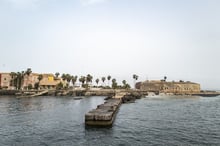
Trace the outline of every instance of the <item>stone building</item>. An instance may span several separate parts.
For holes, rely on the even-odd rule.
[[[54,89],[58,83],[59,84],[60,82],[64,83],[61,78],[55,78],[53,74],[42,74],[42,81],[41,79],[40,83],[38,78],[40,74],[36,73],[32,73],[29,75],[24,75],[21,87],[21,89],[25,89],[24,90],[28,89],[29,86],[33,86],[31,87],[34,88],[36,83],[38,83],[39,81],[39,87],[42,89]],[[0,89],[14,89],[17,87],[12,86],[12,80],[11,73],[0,73]]]
[[[39,86],[41,87],[39,88],[46,89],[52,89],[56,88],[56,85],[60,83],[61,81],[62,83],[62,79],[60,78],[55,78],[53,74],[41,74],[43,75],[43,79],[41,80]]]
[[[0,73],[0,90],[1,88],[6,89],[11,89],[11,78],[10,73]]]
[[[186,94],[195,93],[199,93],[200,91],[200,84],[187,81],[187,82],[180,81],[178,82],[169,82],[157,80],[155,81],[148,81],[148,80],[144,82],[140,82],[136,84],[136,88],[138,89],[147,91],[152,92],[156,92],[173,93]]]
[[[25,75],[24,77],[24,81],[22,87],[23,89],[27,89],[30,84],[33,88],[35,86],[35,82],[36,84],[39,80],[38,79],[39,74],[37,73],[32,73],[29,75]]]

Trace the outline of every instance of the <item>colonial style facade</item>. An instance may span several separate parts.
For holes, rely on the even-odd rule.
[[[11,78],[10,73],[0,73],[0,88],[8,89],[11,87],[11,83],[10,85],[11,81]]]
[[[200,91],[200,84],[191,82],[182,82],[184,81],[176,82],[170,82],[155,80],[157,81],[148,81],[148,80],[144,82],[139,82],[136,84],[136,88],[141,90],[157,92],[172,93],[188,94],[193,93],[199,93]]]
[[[60,78],[55,78],[53,74],[46,74],[30,73],[29,75],[25,74],[23,77],[22,86],[21,84],[21,89],[28,89],[29,85],[30,86],[34,88],[36,83],[39,83],[39,87],[41,89],[52,89],[56,87],[56,85],[60,83],[61,82],[65,82]],[[13,82],[12,79],[11,73],[0,73],[0,89],[15,89],[15,88],[12,83]],[[38,81],[40,80],[38,79],[41,74],[42,76],[42,80]]]

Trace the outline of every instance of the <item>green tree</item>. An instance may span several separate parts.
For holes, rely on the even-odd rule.
[[[59,90],[63,89],[64,87],[63,83],[61,81],[60,83],[56,85],[56,89]]]
[[[135,87],[136,82],[138,79],[138,75],[134,74],[133,73],[134,85],[134,89]]]
[[[24,74],[25,75],[23,76],[28,75],[26,76],[27,78],[29,82],[29,77],[32,72],[31,68],[27,68],[27,69]],[[29,89],[29,85],[25,88]]]
[[[10,86],[13,86],[17,88],[16,83],[17,74],[15,72],[11,72],[10,74],[11,78],[10,84],[12,85]]]
[[[78,76],[72,76],[72,83],[74,87],[77,80]]]
[[[60,74],[59,72],[56,72],[55,75],[56,78],[58,78]]]
[[[87,83],[92,83],[93,75],[92,77],[89,73],[86,78],[86,83],[89,84]]]
[[[165,83],[167,78],[165,75],[164,78]]]
[[[115,89],[118,87],[117,83],[115,78],[113,79],[112,80],[112,88]]]
[[[86,80],[86,77],[85,76],[81,76],[79,79],[79,83],[80,81],[82,83],[82,87],[83,86]]]
[[[122,82],[124,87],[127,83],[126,80],[123,80]]]
[[[98,87],[99,80],[97,77],[96,82],[96,83]]]
[[[102,77],[101,79],[103,83],[104,86],[105,84],[106,77]]]
[[[66,74],[65,77],[67,82],[67,86],[69,86],[71,79],[72,81],[72,76],[70,74]]]
[[[66,82],[67,78],[66,74],[63,73],[61,77],[64,82],[65,80]]]
[[[108,83],[108,87],[109,85],[109,83],[111,79],[111,76],[109,74],[107,77]]]
[[[40,83],[40,81],[43,79],[43,75],[41,73],[38,77],[38,82],[35,86],[35,89],[39,89]]]
[[[29,76],[32,72],[31,68],[27,68],[27,71],[26,69],[25,74]]]

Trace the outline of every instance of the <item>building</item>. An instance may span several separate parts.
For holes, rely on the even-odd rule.
[[[10,73],[0,73],[0,89],[11,89],[11,77]]]
[[[25,75],[24,77],[24,81],[22,86],[24,90],[25,89],[26,89],[30,86],[32,86],[34,89],[35,84],[40,81],[38,80],[39,74],[37,73],[32,73],[29,75]]]
[[[61,82],[62,82],[61,78],[55,78],[53,74],[42,74],[43,77],[39,84],[40,88],[43,89],[55,89],[57,85]]]
[[[187,81],[187,82],[180,81],[178,82],[173,81],[171,82],[156,80],[148,81],[148,80],[144,82],[139,82],[136,84],[136,88],[138,89],[147,91],[152,92],[156,92],[173,93],[186,94],[195,93],[199,93],[200,91],[200,84]]]
[[[53,74],[44,74],[32,73],[28,75],[26,74],[24,75],[20,86],[22,88],[20,89],[25,89],[25,90],[31,87],[32,87],[33,89],[38,82],[39,84],[40,89],[52,89],[56,88],[57,84],[59,84],[61,82],[65,84],[65,82],[60,78],[55,78]],[[11,75],[11,73],[0,73],[0,89],[16,89],[15,85],[14,87],[13,85],[13,81]],[[39,83],[39,81],[39,76],[42,75],[42,79],[41,79]]]

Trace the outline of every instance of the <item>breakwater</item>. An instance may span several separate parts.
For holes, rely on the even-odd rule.
[[[111,126],[113,124],[113,120],[114,122],[118,110],[122,102],[122,100],[120,99],[116,99],[112,98],[110,99],[109,99],[103,104],[97,106],[97,108],[90,111],[86,114],[85,115],[85,124],[88,126]]]

